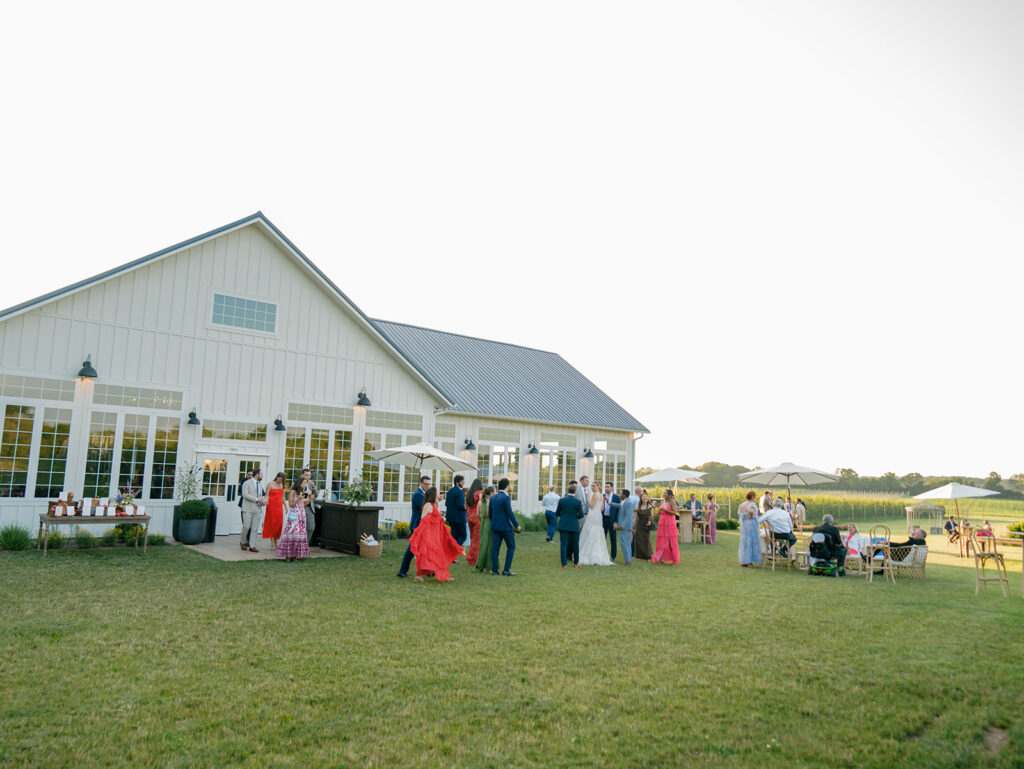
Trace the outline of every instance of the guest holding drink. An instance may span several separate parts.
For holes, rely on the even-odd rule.
[[[466,496],[467,514],[467,523],[470,533],[470,546],[466,556],[468,562],[471,566],[476,564],[480,546],[480,518],[478,514],[478,506],[482,495],[483,485],[481,479],[474,479]]]
[[[489,485],[483,489],[478,506],[480,523],[479,534],[479,551],[475,566],[476,570],[480,572],[490,572],[490,567],[488,554],[493,550],[493,533],[491,529],[491,524],[489,508],[489,500],[496,491],[494,485]],[[483,554],[482,558],[479,553]]]
[[[300,476],[295,479],[289,494],[289,506],[284,521],[282,534],[275,554],[289,562],[301,558],[308,558],[310,553],[307,538],[305,509],[309,495],[304,491],[306,487],[304,479]]]
[[[746,500],[739,506],[738,511],[740,522],[740,534],[739,561],[741,566],[745,567],[761,563],[761,548],[758,518],[759,509],[754,491],[749,491],[746,496]]]
[[[416,573],[415,582],[423,582],[424,576],[434,575],[438,582],[452,581],[449,569],[450,565],[463,553],[463,549],[452,536],[437,506],[437,487],[430,487],[425,493],[422,517],[420,523],[410,537],[409,545],[415,557],[416,565]]]
[[[271,540],[271,546],[276,551],[282,533],[284,513],[284,504],[285,476],[283,472],[279,472],[267,486],[267,496],[268,500],[266,508],[262,537]]]
[[[652,563],[663,563],[678,564],[680,560],[678,538],[678,519],[679,513],[672,490],[666,490],[663,496],[662,505],[657,509],[658,525],[655,554],[652,558]]]
[[[717,529],[716,531],[718,505],[712,492],[707,495],[707,504],[705,508],[705,519],[704,540],[705,544],[716,544],[717,540]]]
[[[635,509],[636,517],[636,522],[634,535],[635,557],[641,560],[651,560],[651,549],[650,532],[653,527],[652,522],[654,510],[654,505],[645,489],[639,496],[639,503]]]

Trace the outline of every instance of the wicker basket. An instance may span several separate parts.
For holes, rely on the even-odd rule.
[[[359,545],[359,549],[360,557],[365,558],[380,558],[382,554],[383,543],[381,542],[375,545],[369,546],[361,542]]]

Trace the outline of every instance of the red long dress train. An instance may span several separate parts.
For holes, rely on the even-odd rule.
[[[433,505],[429,513],[424,515],[409,540],[409,545],[416,559],[417,576],[425,576],[433,572],[438,581],[447,581],[451,579],[449,568],[459,555],[463,555],[463,549],[454,539],[437,506]]]
[[[269,489],[267,493],[268,497],[268,502],[266,508],[266,515],[264,522],[262,537],[266,539],[280,539],[282,533],[283,519],[283,503],[284,489]]]
[[[466,557],[469,564],[475,566],[478,557],[480,545],[480,531],[479,502],[482,495],[482,491],[478,491],[474,493],[467,511],[467,521],[470,532],[471,543]]]

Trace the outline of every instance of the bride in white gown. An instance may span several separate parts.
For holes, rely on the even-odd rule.
[[[579,547],[579,564],[603,566],[613,565],[608,552],[602,518],[602,514],[604,499],[596,483],[590,485],[589,510],[582,522]]]

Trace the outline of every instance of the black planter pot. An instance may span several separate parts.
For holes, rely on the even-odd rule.
[[[207,528],[207,519],[180,519],[178,525],[178,533],[175,538],[184,544],[192,545],[197,544],[203,541],[205,537]]]

